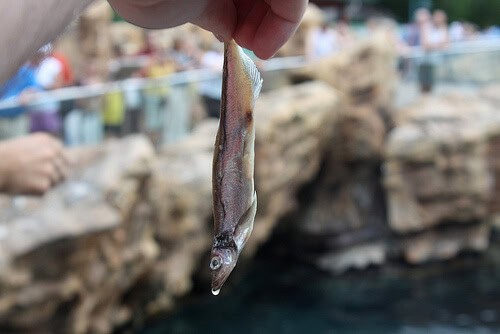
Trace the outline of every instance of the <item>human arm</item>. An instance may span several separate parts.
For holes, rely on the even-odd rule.
[[[108,0],[114,9],[126,19],[135,24],[147,28],[168,28],[190,22],[195,24],[214,33],[220,39],[227,40],[234,38],[238,44],[253,51],[259,58],[269,58],[287,41],[297,28],[307,6],[308,0]]]
[[[94,0],[0,0],[0,84],[4,82],[28,59],[42,46],[56,37],[86,6]]]
[[[38,133],[32,135],[0,142],[0,158],[2,162],[0,165],[0,191],[12,194],[42,194],[61,181],[65,179],[68,173],[69,163],[67,156],[60,141],[46,134]]]

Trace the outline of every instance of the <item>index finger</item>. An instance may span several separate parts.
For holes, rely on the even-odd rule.
[[[256,55],[262,58],[266,59],[274,55],[296,31],[305,12],[307,6],[308,0],[264,0],[269,5],[270,9],[266,14],[260,24],[255,33],[253,49]]]

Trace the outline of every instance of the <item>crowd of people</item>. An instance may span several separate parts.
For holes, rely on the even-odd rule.
[[[124,133],[145,132],[154,140],[159,141],[158,135],[165,122],[164,113],[169,104],[170,88],[165,84],[152,84],[141,90],[134,89],[107,93],[101,96],[85,98],[72,101],[31,103],[36,93],[74,85],[84,86],[117,80],[123,77],[119,68],[111,67],[103,73],[92,59],[86,62],[80,76],[76,78],[68,60],[61,52],[56,52],[52,45],[46,45],[38,51],[34,57],[19,69],[17,73],[0,88],[0,101],[18,101],[18,107],[0,109],[0,139],[14,138],[33,132],[44,132],[64,138],[67,145],[91,144],[100,142],[105,136],[120,136]],[[161,47],[154,39],[151,32],[145,32],[145,45],[135,56],[146,60],[130,70],[126,77],[158,79],[166,77],[175,72],[197,69],[206,69],[217,74],[222,73],[223,51],[222,44],[213,39],[203,42],[196,38],[175,38],[170,47]],[[204,101],[209,116],[218,117],[221,83],[218,79],[199,83],[198,90]],[[122,54],[117,46],[113,61],[120,61]]]
[[[46,132],[64,138],[67,145],[98,143],[106,136],[119,136],[124,133],[137,132],[147,133],[155,142],[165,123],[165,110],[169,108],[170,89],[167,84],[153,85],[144,89],[110,92],[98,97],[81,99],[73,101],[49,102],[28,106],[36,92],[50,90],[73,85],[88,85],[121,79],[122,75],[111,69],[103,75],[92,60],[88,60],[80,76],[76,78],[66,57],[59,52],[55,52],[52,45],[46,45],[9,80],[0,87],[0,101],[12,99],[19,102],[21,106],[0,110],[0,140],[21,136],[30,132]],[[135,55],[148,58],[143,65],[132,70],[127,76],[156,79],[165,77],[175,72],[196,69],[206,69],[220,74],[223,61],[222,44],[213,39],[209,41],[189,36],[176,37],[167,48],[156,42],[152,33],[144,31],[144,47]],[[407,54],[415,47],[430,53],[446,49],[451,43],[500,35],[498,28],[493,27],[482,33],[471,23],[457,21],[449,24],[445,11],[435,10],[432,14],[427,8],[420,8],[415,12],[414,19],[410,24],[400,26],[395,39],[401,54]],[[343,17],[336,22],[324,22],[309,29],[306,35],[304,49],[306,60],[315,61],[350,47],[357,37],[348,20]],[[220,100],[221,79],[199,82],[197,89],[204,102],[208,116],[217,117]],[[117,45],[114,49],[116,61],[123,55]],[[366,26],[369,33],[373,20],[367,20]]]

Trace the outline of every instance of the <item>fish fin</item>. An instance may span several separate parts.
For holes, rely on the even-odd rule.
[[[242,216],[238,222],[236,226],[233,238],[238,249],[239,254],[240,253],[250,236],[252,231],[255,217],[257,209],[257,196],[255,190],[254,192],[253,201],[251,205],[247,210]]]
[[[254,62],[250,58],[243,50],[239,45],[238,48],[242,61],[244,67],[252,84],[252,90],[254,101],[258,98],[262,87],[263,81],[259,72]]]

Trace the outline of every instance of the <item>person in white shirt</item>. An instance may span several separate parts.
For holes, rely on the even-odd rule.
[[[321,26],[313,27],[309,32],[306,39],[306,57],[308,61],[318,60],[333,54],[338,50],[338,37],[335,30],[331,28],[325,22]]]
[[[39,51],[39,55],[32,62],[36,69],[35,78],[39,86],[43,89],[47,91],[59,88],[63,86],[63,65],[59,60],[51,56],[52,49],[52,45],[46,45]],[[45,132],[53,134],[58,134],[62,126],[59,112],[60,106],[60,102],[52,101],[48,101],[41,104],[31,107],[30,110],[31,125],[30,130],[32,132]]]
[[[445,12],[441,10],[436,10],[433,14],[432,23],[425,27],[422,37],[423,38],[422,43],[423,48],[427,51],[435,51],[442,50],[448,47],[449,41],[449,36],[447,20],[447,16]]]

